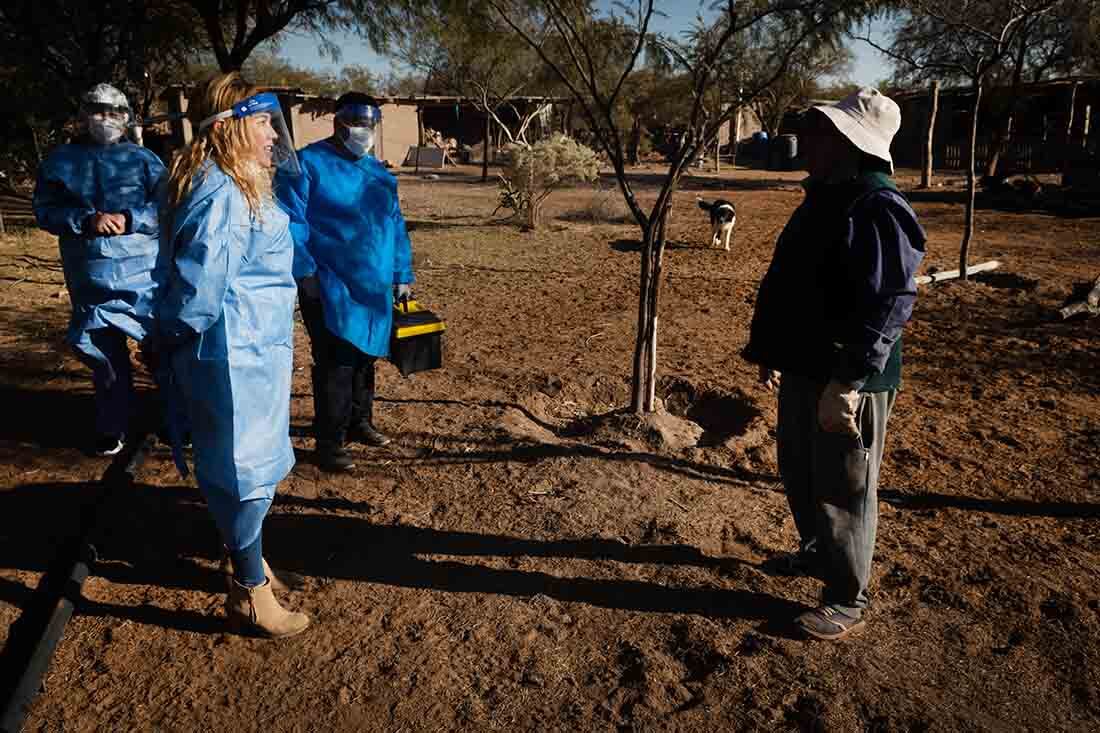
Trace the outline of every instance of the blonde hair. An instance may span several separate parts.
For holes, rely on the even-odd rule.
[[[256,94],[258,90],[242,78],[237,71],[213,77],[194,91],[189,102],[188,114],[196,134],[191,143],[177,152],[173,157],[168,184],[168,198],[171,208],[177,207],[190,192],[195,178],[207,160],[211,159],[233,180],[244,196],[254,217],[259,215],[264,205],[271,198],[272,186],[270,174],[255,158],[251,151],[252,143],[246,124],[247,118],[226,118],[199,131],[199,122],[213,115],[232,108],[235,104]]]

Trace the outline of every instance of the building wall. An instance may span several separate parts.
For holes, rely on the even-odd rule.
[[[382,114],[381,134],[375,150],[375,157],[393,166],[401,166],[410,147],[418,145],[418,125],[415,105],[390,103],[381,106]]]
[[[304,102],[293,102],[287,106],[291,109],[292,131],[296,147],[300,149],[312,143],[326,138],[332,135],[334,118],[331,100],[309,100]]]
[[[416,146],[418,139],[416,105],[391,103],[382,105],[382,119],[375,149],[375,157],[394,166],[400,166],[410,146]],[[296,147],[300,149],[312,143],[329,137],[333,134],[334,114],[331,100],[320,99],[291,104],[292,130]]]

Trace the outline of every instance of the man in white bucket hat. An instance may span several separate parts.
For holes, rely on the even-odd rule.
[[[889,146],[900,125],[900,109],[890,98],[866,87],[835,104],[817,106],[805,113],[801,143],[809,176],[803,184],[807,195],[779,238],[772,262],[760,286],[745,357],[759,365],[764,386],[778,388],[778,463],[800,541],[800,551],[779,565],[787,571],[814,574],[825,582],[821,606],[799,616],[795,623],[807,634],[821,639],[839,640],[863,625],[877,522],[877,485],[887,422],[901,379],[901,332],[911,313],[916,296],[915,273],[924,255],[925,235],[912,209],[889,176],[894,170]]]

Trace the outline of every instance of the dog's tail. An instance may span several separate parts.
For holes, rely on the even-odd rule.
[[[701,198],[697,196],[697,201],[699,208],[705,211],[711,211],[713,204],[707,203]]]

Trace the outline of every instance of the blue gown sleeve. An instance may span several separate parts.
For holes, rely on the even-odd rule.
[[[145,192],[145,202],[143,206],[122,210],[128,222],[127,233],[139,233],[149,235],[157,235],[159,231],[159,204],[167,178],[166,170],[163,164],[154,154],[148,153],[145,168],[145,178],[143,185]]]
[[[33,208],[38,226],[56,236],[69,235],[83,236],[84,222],[97,212],[89,202],[82,200],[73,193],[73,189],[53,173],[52,161],[48,158],[39,168],[33,199]]]
[[[395,190],[393,207],[391,214],[393,235],[395,239],[394,244],[393,284],[411,284],[415,280],[412,268],[412,258],[411,243],[408,235],[407,226],[400,208],[400,202]]]
[[[925,253],[925,235],[910,207],[901,199],[890,193],[880,193],[872,196],[853,216],[850,245],[850,285],[858,295],[859,306],[851,315],[843,334],[839,359],[833,377],[840,381],[854,383],[872,373],[879,373],[884,369],[894,345],[911,315],[916,298],[915,273]]]
[[[311,171],[303,162],[301,174],[296,176],[277,174],[275,184],[276,196],[291,220],[289,226],[294,245],[293,266],[293,277],[297,280],[316,274],[317,268],[316,262],[309,250],[310,228],[307,219],[308,206],[312,184]]]
[[[173,279],[161,311],[161,329],[171,341],[182,341],[191,333],[203,333],[221,318],[228,285],[237,277],[242,265],[250,228],[249,210],[242,197],[234,194],[231,185],[225,185],[187,212],[177,211],[176,216],[183,215],[183,221],[175,234],[176,249],[173,264],[178,275]]]

